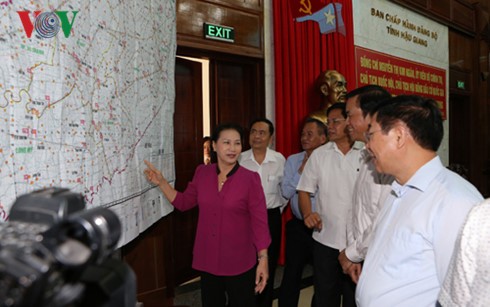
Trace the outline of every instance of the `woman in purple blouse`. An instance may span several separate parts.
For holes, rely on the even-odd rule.
[[[267,250],[271,240],[269,234],[265,198],[259,175],[240,166],[237,161],[242,149],[243,130],[240,126],[233,124],[223,124],[216,128],[211,138],[213,149],[217,154],[217,164],[201,165],[196,169],[193,179],[184,192],[178,192],[169,184],[160,171],[149,162],[144,160],[148,168],[144,170],[147,180],[159,187],[165,196],[177,209],[183,211],[199,205],[199,215],[194,248],[193,268],[201,272],[201,299],[204,307],[224,307],[226,302],[226,293],[232,306],[250,307],[255,305],[255,293],[261,293],[266,285],[268,277]]]

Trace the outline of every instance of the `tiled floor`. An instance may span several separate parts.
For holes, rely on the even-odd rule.
[[[309,286],[309,287],[302,289],[300,293],[300,297],[298,305],[298,307],[310,307],[311,305],[311,300],[313,295],[314,289],[313,291],[313,286]],[[273,303],[273,307],[278,307],[278,302],[276,298]]]

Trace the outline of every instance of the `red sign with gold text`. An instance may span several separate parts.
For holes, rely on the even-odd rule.
[[[394,95],[409,94],[413,94],[434,99],[439,105],[443,118],[446,119],[446,70],[414,62],[404,59],[356,46],[355,48],[356,66],[356,82],[358,87],[370,84],[382,86]]]

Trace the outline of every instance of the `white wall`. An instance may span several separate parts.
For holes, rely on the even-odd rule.
[[[273,28],[272,0],[264,0],[264,45],[265,79],[265,116],[269,119],[275,124],[275,104],[274,81],[274,51]],[[272,145],[273,149],[275,146],[275,140]]]
[[[448,28],[443,25],[386,0],[353,0],[354,28],[354,41],[355,45],[411,61],[446,70],[446,79],[449,80]],[[442,162],[448,165],[448,120],[444,120],[444,126],[445,134],[439,152]],[[407,26],[407,22],[430,32],[429,37]],[[449,82],[446,81],[446,113],[448,110]],[[414,43],[415,37],[423,39],[427,44]],[[397,30],[399,35],[394,34]],[[447,113],[448,118],[451,115]]]

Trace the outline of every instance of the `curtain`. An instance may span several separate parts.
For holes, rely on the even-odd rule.
[[[337,32],[321,35],[319,25],[316,21],[295,22],[291,8],[298,5],[290,2],[300,2],[300,0],[272,0],[273,16],[275,91],[275,105],[276,149],[286,157],[297,152],[301,151],[300,140],[300,130],[303,121],[308,114],[320,108],[321,102],[321,94],[315,86],[316,79],[321,72],[328,69],[335,69],[346,77],[348,91],[355,85],[355,71],[352,4],[352,0],[339,0],[335,2],[342,4],[342,16],[345,26],[345,36]],[[284,265],[285,224],[292,216],[288,205],[283,215],[283,228],[282,245],[279,263]],[[321,8],[334,1],[316,0],[315,7],[321,2]]]
[[[276,138],[276,149],[286,156],[301,151],[299,139],[302,121],[311,112],[320,108],[321,100],[320,94],[315,87],[315,81],[319,73],[327,69],[335,69],[345,76],[349,90],[355,84],[354,46],[353,37],[352,5],[351,0],[339,0],[335,2],[342,4],[342,14],[346,30],[346,36],[339,33],[321,34],[318,23],[313,21],[296,22],[292,16],[290,1],[300,2],[297,0],[273,0],[274,54],[275,86],[275,122],[277,131]],[[326,5],[334,1],[323,1]]]

